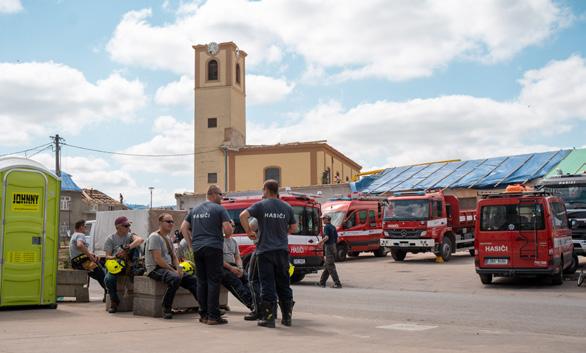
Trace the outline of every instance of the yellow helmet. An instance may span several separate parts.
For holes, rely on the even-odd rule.
[[[192,262],[188,261],[184,261],[179,264],[179,267],[181,267],[183,272],[189,275],[193,275],[194,273],[195,266]]]
[[[288,270],[290,278],[293,275],[295,267],[290,262],[289,266],[289,270]]]
[[[117,274],[121,272],[125,269],[126,265],[124,260],[120,259],[107,259],[105,263],[106,268],[109,273],[113,274]]]

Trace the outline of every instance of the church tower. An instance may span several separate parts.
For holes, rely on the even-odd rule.
[[[195,136],[195,152],[194,161],[195,171],[194,190],[196,194],[205,193],[210,184],[217,184],[226,192],[228,183],[228,152],[238,149],[246,144],[246,133],[245,98],[246,93],[245,78],[245,58],[247,54],[239,49],[233,42],[219,43],[212,42],[206,45],[199,45],[193,46],[195,53],[195,114],[194,118]]]

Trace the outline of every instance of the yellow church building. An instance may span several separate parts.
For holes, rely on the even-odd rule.
[[[192,46],[195,51],[195,108],[194,125],[195,129],[194,184],[195,195],[205,193],[209,185],[217,184],[229,192],[259,190],[266,179],[277,179],[282,187],[298,187],[349,182],[361,170],[361,166],[328,144],[324,141],[295,142],[270,145],[246,145],[246,52],[242,51],[232,42]]]

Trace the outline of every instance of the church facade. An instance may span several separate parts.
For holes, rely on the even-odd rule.
[[[294,187],[343,183],[351,181],[353,176],[360,172],[361,166],[335,149],[324,141],[292,142],[273,145],[247,145],[246,140],[246,52],[241,50],[232,42],[192,46],[195,52],[195,106],[194,127],[195,131],[194,182],[195,195],[204,193],[210,184],[217,184],[229,192],[259,190],[266,179],[277,179],[282,187]]]

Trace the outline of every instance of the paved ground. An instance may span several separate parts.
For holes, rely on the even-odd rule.
[[[230,324],[222,327],[210,327],[197,323],[193,313],[176,315],[172,321],[132,316],[128,313],[109,315],[104,310],[99,290],[91,290],[95,301],[88,304],[61,303],[57,310],[0,311],[0,352],[145,352],[178,352],[193,351],[220,352],[357,352],[552,352],[583,352],[586,345],[586,288],[578,288],[571,278],[562,286],[550,286],[546,281],[524,280],[497,280],[496,284],[488,287],[481,284],[474,272],[472,258],[463,254],[444,264],[435,264],[433,256],[425,255],[409,256],[405,263],[396,263],[390,258],[359,257],[338,265],[345,289],[316,288],[317,275],[308,276],[301,284],[293,286],[296,300],[294,328],[263,329],[242,320],[245,310],[230,297]]]

